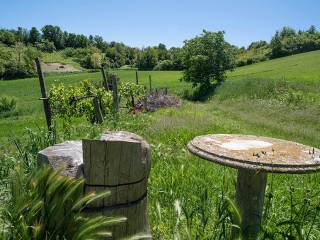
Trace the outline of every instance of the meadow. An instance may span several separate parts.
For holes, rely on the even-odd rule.
[[[109,129],[132,131],[144,137],[152,145],[152,166],[148,194],[148,209],[154,239],[229,239],[234,210],[231,203],[235,193],[236,171],[204,161],[190,154],[185,146],[194,136],[211,133],[235,133],[259,135],[287,139],[320,148],[320,100],[319,96],[320,86],[320,71],[319,64],[320,50],[238,68],[234,71],[229,73],[227,81],[222,84],[208,100],[201,102],[182,101],[182,107],[161,109],[151,113],[128,114],[124,112],[116,123],[107,120],[102,126],[92,126],[82,121],[75,121],[71,133],[71,139],[98,136],[101,131]],[[320,199],[319,174],[299,175],[269,174],[263,221],[262,239],[320,239]],[[19,156],[12,140],[18,138],[22,145],[30,143],[30,139],[25,133],[26,128],[32,129],[34,136],[41,138],[40,129],[45,127],[39,88],[37,78],[8,81],[0,81],[0,97],[5,96],[15,97],[17,101],[17,115],[0,119],[0,161],[13,161],[11,156]],[[192,89],[189,84],[179,81],[183,73],[172,71],[139,71],[139,83],[148,85],[148,76],[151,75],[154,88],[167,86],[170,94],[182,95],[185,89]],[[101,81],[101,72],[52,75],[45,76],[48,87],[58,82],[72,85],[86,79]],[[135,81],[135,71],[120,70],[116,72],[122,81]],[[59,141],[65,140],[63,133],[58,131]]]

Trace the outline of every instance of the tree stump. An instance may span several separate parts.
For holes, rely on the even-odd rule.
[[[94,191],[99,192],[107,190],[111,192],[111,196],[89,205],[89,207],[83,211],[88,215],[92,215],[102,214],[108,216],[123,216],[127,218],[126,222],[112,226],[106,230],[111,230],[113,234],[112,239],[118,239],[127,238],[134,235],[150,235],[150,229],[147,216],[147,184],[151,166],[150,147],[148,143],[139,136],[132,133],[119,131],[121,132],[107,132],[102,135],[100,140],[69,141],[46,148],[38,153],[38,164],[48,164],[55,169],[65,167],[62,175],[74,177],[85,177],[85,193]],[[152,239],[150,237],[143,239]]]

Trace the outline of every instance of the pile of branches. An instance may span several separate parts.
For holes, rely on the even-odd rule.
[[[181,105],[180,101],[178,97],[176,96],[168,95],[164,92],[154,91],[146,93],[146,96],[135,104],[135,109],[139,111],[143,111],[152,112],[159,108],[170,107],[176,107]]]

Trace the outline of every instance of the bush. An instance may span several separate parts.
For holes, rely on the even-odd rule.
[[[7,80],[19,78],[31,77],[35,75],[34,61],[35,57],[42,55],[36,48],[29,46],[25,46],[21,43],[17,43],[14,48],[2,46],[0,44],[0,78]]]
[[[153,70],[174,70],[174,65],[172,61],[170,60],[161,60],[163,61],[159,61],[157,65],[155,66]]]
[[[40,50],[41,51],[52,53],[53,52],[57,49],[56,48],[53,42],[48,41],[50,40],[44,39],[42,40],[40,41],[42,42],[38,42],[35,44],[36,48]]]
[[[2,97],[1,99],[0,97],[0,114],[2,113],[14,111],[16,107],[16,100],[13,98],[10,99],[6,97]]]

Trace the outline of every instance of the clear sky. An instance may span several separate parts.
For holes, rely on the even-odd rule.
[[[16,28],[20,26],[29,29],[33,26],[39,28],[47,24],[57,25],[69,32],[97,35],[101,35],[106,41],[119,41],[134,47],[140,47],[165,43],[168,47],[175,46],[182,46],[183,41],[201,33],[203,29],[210,31],[225,30],[226,38],[229,42],[238,46],[247,46],[250,42],[258,40],[270,40],[275,31],[284,26],[290,26],[296,29],[307,29],[311,25],[315,25],[320,31],[320,0],[219,0],[114,0],[0,0],[0,28]]]

